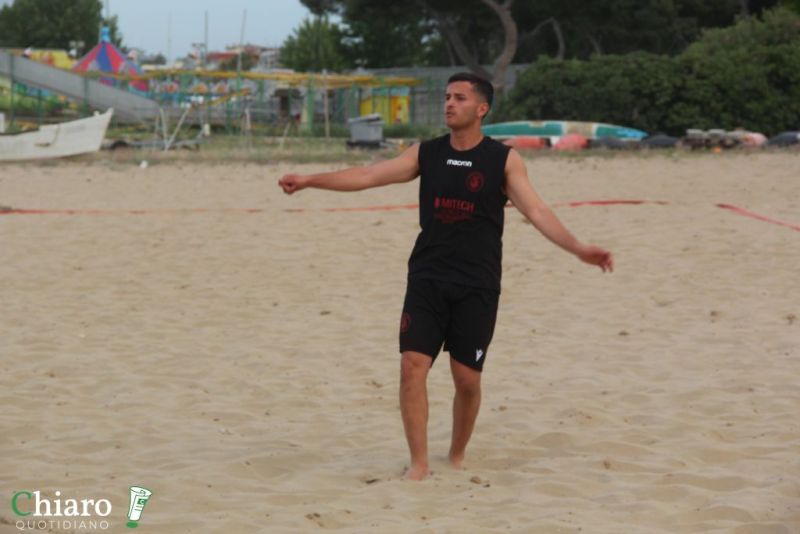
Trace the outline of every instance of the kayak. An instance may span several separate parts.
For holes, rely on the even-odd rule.
[[[481,127],[482,133],[497,139],[505,139],[520,136],[530,136],[545,137],[555,140],[569,134],[579,134],[589,139],[614,138],[625,140],[640,140],[647,137],[647,133],[636,129],[620,126],[594,122],[564,121],[512,121],[485,125]]]

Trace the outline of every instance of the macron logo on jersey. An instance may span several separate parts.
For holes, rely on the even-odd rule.
[[[467,167],[472,167],[472,162],[470,161],[458,160],[452,159],[448,159],[446,163],[448,166]]]

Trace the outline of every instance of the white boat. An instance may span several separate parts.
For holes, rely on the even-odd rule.
[[[0,134],[0,161],[21,161],[63,157],[95,152],[99,150],[103,141],[114,109],[109,109],[104,113],[95,115],[90,117],[52,125],[43,125],[37,130],[12,134]]]

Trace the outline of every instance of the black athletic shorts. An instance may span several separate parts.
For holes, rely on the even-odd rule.
[[[422,279],[408,281],[407,289],[400,323],[399,352],[414,351],[429,355],[434,361],[442,347],[457,361],[478,371],[482,370],[495,327],[499,297],[499,293],[493,290],[471,287],[437,280]]]

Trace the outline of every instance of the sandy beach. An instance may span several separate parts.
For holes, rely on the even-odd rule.
[[[550,244],[513,208],[506,211],[503,290],[496,332],[483,375],[483,404],[463,472],[447,466],[453,388],[445,354],[440,356],[429,377],[431,478],[418,484],[400,478],[408,457],[397,400],[399,365],[397,338],[408,256],[419,228],[415,209],[341,210],[416,203],[418,182],[352,194],[309,191],[286,197],[275,183],[286,172],[318,172],[336,165],[155,163],[144,169],[132,164],[85,161],[0,166],[0,206],[42,213],[0,213],[0,398],[2,429],[0,436],[0,533],[20,532],[9,502],[18,491],[111,501],[108,532],[125,532],[129,485],[152,489],[138,531],[156,533],[210,532],[553,533],[691,533],[788,534],[800,532],[800,292],[800,231],[717,207],[723,202],[787,224],[800,225],[800,152],[782,153],[533,158],[526,161],[534,186],[576,236],[614,251],[617,271],[610,275],[582,264]],[[643,199],[641,204],[567,206],[565,202]]]

